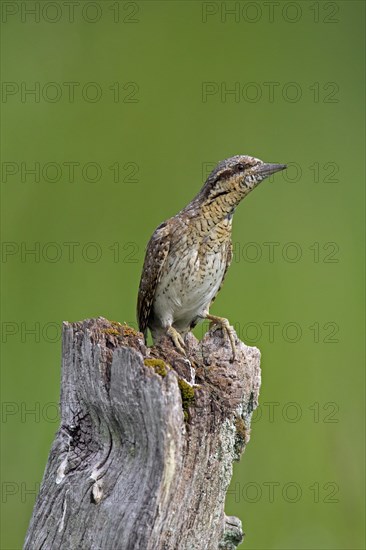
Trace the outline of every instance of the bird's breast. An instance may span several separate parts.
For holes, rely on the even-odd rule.
[[[182,329],[189,327],[193,319],[205,311],[217,293],[226,269],[227,249],[228,243],[208,239],[182,247],[178,247],[169,254],[156,292],[154,303],[154,311],[157,316],[166,322],[171,322]]]

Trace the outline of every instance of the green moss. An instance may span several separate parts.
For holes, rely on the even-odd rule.
[[[235,439],[234,450],[236,454],[234,460],[240,460],[240,457],[244,449],[245,445],[249,439],[250,429],[246,427],[244,420],[238,415],[235,420],[236,435]]]
[[[167,365],[163,360],[159,359],[153,359],[155,358],[147,359],[149,358],[143,360],[145,365],[154,369],[154,371],[162,377],[166,376],[169,369]]]
[[[126,324],[122,324],[118,322],[114,321],[111,321],[110,324],[111,324],[111,328],[107,328],[102,330],[104,333],[122,337],[123,336],[137,336],[138,332],[134,329]]]
[[[138,334],[138,333],[135,329],[131,327],[126,324],[125,323],[122,327],[123,332],[124,336],[137,336]]]
[[[117,329],[113,328],[108,328],[110,329],[103,329],[102,332],[108,334],[116,336],[121,336],[121,334]]]
[[[194,388],[183,379],[179,377],[178,381],[178,385],[180,389],[181,393],[182,401],[183,412],[184,416],[184,420],[187,421],[189,416],[188,413],[189,406],[194,402],[195,393]]]
[[[239,415],[235,420],[235,425],[238,437],[245,441],[246,435],[247,430],[246,429],[244,421]]]

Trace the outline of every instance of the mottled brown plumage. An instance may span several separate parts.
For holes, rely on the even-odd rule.
[[[210,315],[209,308],[221,287],[232,258],[231,232],[233,212],[240,201],[266,177],[287,167],[279,164],[266,164],[254,157],[239,155],[220,162],[210,175],[198,195],[180,212],[160,225],[155,231],[148,244],[139,288],[137,310],[139,327],[146,337],[148,327],[155,342],[164,334],[169,335],[178,349],[184,353],[184,335],[202,319],[208,319],[222,326],[229,336],[235,354],[235,350],[231,327],[226,319]]]

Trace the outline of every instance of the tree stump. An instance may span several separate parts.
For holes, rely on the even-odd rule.
[[[239,459],[249,440],[252,411],[257,407],[260,382],[260,352],[236,339],[237,355],[233,363],[230,343],[219,328],[211,329],[200,342],[190,333],[186,338],[187,358],[177,353],[168,340],[152,348],[147,348],[142,335],[126,325],[99,318],[76,323],[64,323],[63,338],[61,397],[61,424],[52,446],[41,487],[25,541],[25,550],[74,549],[91,550],[233,550],[243,539],[240,519],[224,515],[225,496],[232,476],[232,462]]]

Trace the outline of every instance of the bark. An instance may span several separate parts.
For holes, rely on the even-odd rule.
[[[27,534],[24,549],[163,550],[233,550],[241,541],[243,536],[240,519],[224,514],[225,495],[231,479],[233,462],[239,459],[249,440],[252,411],[257,407],[260,382],[260,354],[258,349],[249,347],[237,340],[237,356],[234,363],[229,342],[220,329],[211,329],[199,343],[193,335],[186,336],[187,358],[177,354],[169,341],[162,342],[159,347],[147,348],[141,334],[126,326],[99,318],[77,323],[64,323],[63,336],[61,402],[61,424],[52,446],[41,487]]]

